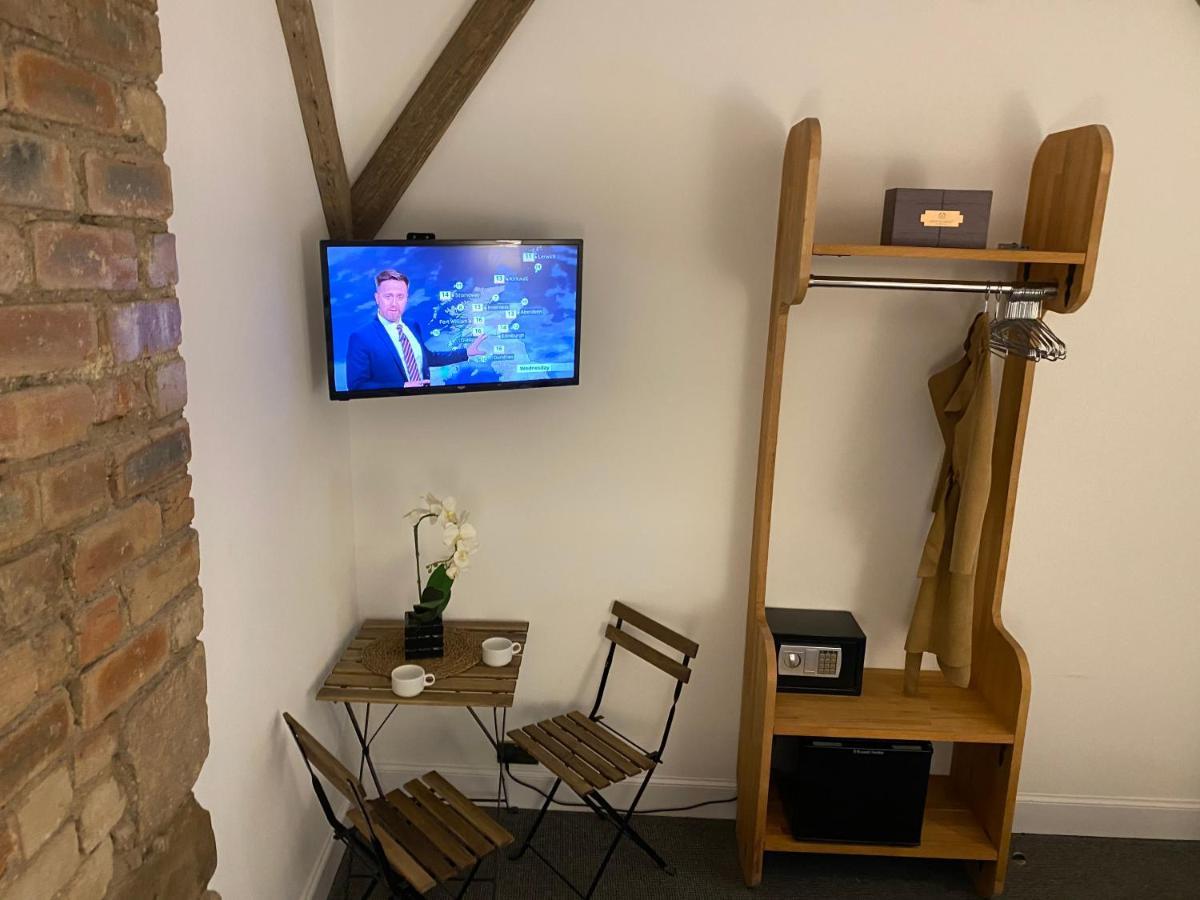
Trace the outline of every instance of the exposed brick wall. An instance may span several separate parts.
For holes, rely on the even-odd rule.
[[[211,824],[190,793],[208,748],[197,533],[191,528],[190,434],[182,414],[186,396],[174,238],[166,229],[172,206],[171,178],[162,157],[167,137],[164,109],[154,86],[162,66],[154,0],[0,0],[0,896],[29,900],[157,897],[184,900],[203,896],[216,861]]]

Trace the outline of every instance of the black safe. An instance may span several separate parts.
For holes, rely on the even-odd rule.
[[[777,784],[791,834],[795,839],[804,841],[915,846],[920,844],[933,747],[927,741],[884,741],[851,739],[776,737],[773,745],[772,778]]]
[[[792,609],[769,607],[765,609],[767,623],[776,641],[777,691],[857,695],[861,694],[866,637],[849,611]]]

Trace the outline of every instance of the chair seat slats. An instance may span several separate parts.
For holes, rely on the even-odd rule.
[[[389,864],[420,893],[426,893],[434,888],[437,882],[398,842],[385,832],[375,831]],[[352,809],[349,814],[350,822],[369,844],[371,837],[365,819],[359,809]]]
[[[591,749],[552,719],[548,719],[538,724],[560,743],[567,747],[576,755],[602,774],[612,783],[617,783],[624,780],[626,774],[609,762],[601,755]]]
[[[572,790],[582,797],[591,793],[593,789],[590,784],[563,762],[528,736],[525,732],[518,730],[509,732],[508,736],[520,747],[564,782]]]
[[[413,825],[420,830],[455,867],[460,873],[478,861],[477,856],[471,852],[448,830],[434,817],[424,810],[412,799],[398,789],[388,794],[386,799],[390,805],[396,809]]]
[[[577,755],[567,746],[557,740],[539,724],[524,727],[523,731],[530,736],[533,740],[556,756],[577,774],[581,775],[591,786],[599,790],[608,786],[613,783],[601,773]]]
[[[479,858],[494,850],[494,845],[462,816],[440,798],[427,786],[421,782],[414,780],[405,785],[414,801],[423,809],[435,817]]]
[[[399,843],[428,871],[441,883],[455,875],[456,870],[427,837],[400,815],[399,811],[383,800],[368,801],[367,808],[377,832],[386,831]]]
[[[621,754],[644,771],[653,768],[655,764],[650,758],[602,726],[597,724],[578,711],[574,711],[568,714],[571,719],[594,735],[614,750]]]
[[[612,765],[619,769],[627,777],[637,775],[642,769],[591,732],[566,715],[554,717],[552,721],[577,738],[584,744],[608,761]]]
[[[506,846],[512,842],[512,835],[443,778],[439,773],[430,771],[421,779],[444,800],[465,818],[497,848]]]

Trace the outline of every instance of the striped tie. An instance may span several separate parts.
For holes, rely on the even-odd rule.
[[[411,345],[404,330],[398,322],[396,326],[403,353],[404,363],[408,381],[417,381],[421,379],[421,372]]]

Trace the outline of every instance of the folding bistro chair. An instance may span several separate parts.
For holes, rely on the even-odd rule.
[[[351,865],[356,858],[367,864],[370,881],[361,898],[368,898],[381,880],[392,898],[417,898],[461,875],[463,885],[456,896],[461,898],[474,880],[483,858],[512,842],[513,836],[434,771],[405,784],[405,791],[396,790],[381,798],[368,800],[360,780],[309,733],[287,712],[283,716],[302,754],[319,801],[336,838],[349,849]],[[352,827],[346,827],[334,813],[317,772],[351,802],[349,817]],[[348,873],[346,890],[348,897],[351,877]]]
[[[630,824],[630,820],[663,754],[683,686],[690,678],[689,661],[697,656],[698,644],[617,600],[611,608],[617,623],[606,626],[605,637],[610,643],[596,698],[590,714],[574,711],[508,733],[508,737],[557,777],[523,844],[510,857],[515,860],[531,849],[578,897],[592,897],[621,839],[627,836],[669,875],[676,872]],[[646,750],[611,726],[600,712],[610,671],[618,645],[677,680],[658,750]],[[531,843],[560,785],[566,783],[594,813],[614,825],[617,831],[585,894],[581,891]],[[621,813],[600,794],[602,789],[642,774],[646,773],[628,809]],[[622,626],[632,626],[682,655],[680,662],[656,649]]]

